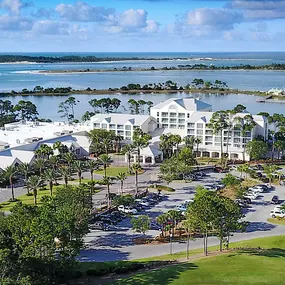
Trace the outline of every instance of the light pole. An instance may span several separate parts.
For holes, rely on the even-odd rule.
[[[173,234],[170,232],[169,236],[170,240],[170,255],[172,255],[172,240]]]

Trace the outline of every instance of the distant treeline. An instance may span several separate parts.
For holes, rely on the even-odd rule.
[[[138,60],[169,60],[173,58],[149,58],[129,57],[107,57],[85,56],[78,56],[74,55],[66,56],[58,56],[60,57],[54,56],[55,57],[49,56],[36,56],[16,55],[0,55],[0,63],[6,63],[25,62],[46,63],[57,63],[78,62],[86,63],[91,62],[113,61]]]

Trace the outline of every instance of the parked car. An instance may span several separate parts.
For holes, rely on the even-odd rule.
[[[93,224],[90,224],[89,227],[91,230],[101,230],[105,231],[109,230],[109,225],[105,224],[101,221],[98,221]]]
[[[145,199],[136,199],[135,202],[143,206],[148,207],[149,206],[149,202]]]
[[[255,200],[259,195],[256,193],[248,192],[250,193],[248,193],[243,196],[244,198],[248,198],[252,200]]]
[[[274,195],[271,200],[271,203],[275,204],[279,204],[280,203],[279,198],[277,195]]]
[[[118,211],[128,214],[137,214],[138,210],[129,206],[120,205],[119,207],[118,205]]]
[[[283,202],[279,205],[275,206],[274,210],[276,211],[280,211],[283,206],[284,206],[285,202]]]
[[[285,211],[279,210],[281,211],[278,211],[272,210],[270,214],[271,217],[274,218],[278,217],[281,218],[285,218]]]
[[[186,212],[187,210],[187,205],[185,204],[180,204],[176,206],[176,210],[180,211],[181,212]]]
[[[215,167],[214,171],[220,173],[228,173],[229,171],[229,169],[224,169],[220,167]]]
[[[161,230],[161,226],[154,222],[151,222],[150,225],[150,229],[153,230]]]

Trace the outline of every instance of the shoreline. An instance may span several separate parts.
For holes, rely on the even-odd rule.
[[[118,89],[118,90],[101,89],[88,91],[83,89],[79,90],[73,90],[69,92],[63,93],[38,93],[34,92],[30,93],[20,93],[0,92],[0,97],[5,97],[26,96],[24,97],[33,96],[68,96],[73,94],[84,95],[113,95],[120,94],[125,95],[152,94],[176,94],[183,93],[187,94],[198,93],[203,93],[223,95],[230,94],[234,95],[241,94],[257,96],[263,97],[268,96],[268,93],[264,91],[252,91],[248,90],[228,89],[223,90],[213,89],[205,89],[194,88],[187,90],[172,90],[168,89],[158,90],[153,89],[151,90],[126,90],[126,91]],[[284,96],[273,96],[273,98],[281,98],[285,98]]]
[[[34,74],[52,75],[73,74],[89,74],[104,73],[131,72],[156,72],[181,71],[190,71],[188,72],[195,71],[193,72],[202,71],[211,71],[215,72],[222,71],[249,71],[247,72],[256,71],[261,71],[284,72],[285,70],[285,66],[284,69],[272,69],[264,68],[248,69],[240,67],[241,68],[184,68],[180,68],[176,67],[174,68],[168,67],[167,69],[165,68],[142,68],[112,69],[88,69],[82,70],[84,69],[74,70],[40,70],[28,71],[25,73]]]

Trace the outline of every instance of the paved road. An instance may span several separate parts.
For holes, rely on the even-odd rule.
[[[80,258],[83,261],[99,261],[122,260],[128,260],[162,255],[170,253],[170,244],[152,245],[134,245],[133,238],[141,235],[133,233],[130,227],[130,223],[127,219],[118,225],[116,230],[106,232],[98,231],[93,231],[87,235],[85,240],[87,249],[82,252]],[[259,199],[253,202],[252,206],[245,211],[246,215],[245,220],[251,222],[246,233],[237,233],[231,239],[231,241],[238,241],[260,237],[268,236],[281,235],[285,233],[285,227],[273,225],[267,222],[270,211],[274,206],[269,203],[273,195],[279,195],[280,200],[285,200],[285,186],[278,186],[269,193],[263,193]],[[208,184],[223,177],[223,174],[211,174],[201,181],[189,183],[173,183],[169,185],[177,191],[168,195],[167,198],[154,207],[145,212],[153,219],[160,214],[174,208],[178,204],[186,199],[193,198],[195,192],[194,188],[198,185]],[[173,252],[178,252],[186,250],[186,244],[183,242],[179,243],[173,243]],[[200,248],[203,246],[201,239],[197,239],[191,242],[191,249]],[[215,236],[209,239],[209,245],[218,245],[218,240]],[[156,236],[160,233],[157,231],[148,231],[147,236]]]

